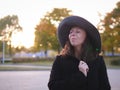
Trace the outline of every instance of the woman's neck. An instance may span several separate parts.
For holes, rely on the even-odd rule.
[[[75,57],[79,59],[80,59],[81,49],[80,45],[79,47],[76,47],[74,48],[75,52]]]

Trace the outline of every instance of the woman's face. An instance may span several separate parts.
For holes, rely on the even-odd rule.
[[[71,45],[75,47],[80,46],[84,43],[86,37],[86,33],[85,30],[82,29],[78,27],[74,27],[72,28],[71,29],[69,34],[69,38]]]

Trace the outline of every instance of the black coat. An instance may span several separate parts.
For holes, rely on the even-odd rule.
[[[48,86],[49,90],[111,90],[110,84],[108,79],[106,67],[102,56],[97,56],[99,57],[95,60],[91,61],[87,63],[89,67],[89,71],[87,77],[85,77],[83,73],[78,69],[79,61],[78,59],[72,56],[63,56],[59,55],[61,56],[57,56],[53,64],[52,70],[51,71],[50,78],[48,84]]]

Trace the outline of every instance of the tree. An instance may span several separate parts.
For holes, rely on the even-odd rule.
[[[70,16],[72,11],[67,9],[68,8],[54,8],[52,12],[47,12],[47,14],[45,16],[46,19],[52,21],[50,22],[56,24],[56,21],[58,23],[65,18],[65,17]]]
[[[103,20],[102,19],[99,25],[99,30],[101,26],[103,30],[104,28],[104,33],[101,34],[102,38],[103,45],[102,45],[104,50],[109,51],[113,52],[112,53],[113,56],[114,54],[114,52],[118,52],[118,48],[120,48],[120,3],[119,1],[116,5],[116,7],[109,13],[107,13],[107,14]]]
[[[5,42],[9,43],[9,52],[11,56],[11,51],[12,53],[11,48],[11,37],[14,32],[18,32],[22,30],[22,28],[19,24],[19,20],[17,15],[11,15],[13,16],[7,15],[9,16],[5,16],[5,17],[0,19],[0,34],[3,38],[5,41]]]
[[[2,47],[2,42],[0,42],[0,51],[1,53],[3,48]]]
[[[38,50],[42,49],[47,50],[51,48],[52,48],[51,42],[53,37],[54,37],[55,31],[56,31],[56,27],[52,24],[47,21],[49,20],[43,19],[42,19],[39,25],[37,25],[35,29],[36,29],[35,34],[35,42],[36,50],[40,51]]]
[[[35,35],[35,46],[38,51],[39,51],[41,47],[42,49],[46,50],[49,49],[58,50],[58,52],[60,51],[60,47],[57,39],[56,32],[57,27],[56,29],[56,27],[60,21],[66,17],[71,15],[70,12],[71,14],[71,10],[67,10],[66,8],[55,8],[51,11],[53,12],[47,12],[47,14],[43,17],[45,18],[42,18],[40,22],[36,27],[35,30],[36,28]]]

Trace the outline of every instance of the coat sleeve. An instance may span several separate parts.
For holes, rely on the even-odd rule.
[[[104,60],[102,56],[99,58],[100,64],[99,72],[100,78],[99,76],[100,85],[100,89],[98,90],[111,90],[111,87],[109,82],[109,78],[108,78],[106,66]]]
[[[81,86],[80,85],[80,83],[82,87],[82,84],[86,83],[86,77],[85,77],[83,73],[82,75],[82,72],[75,73],[70,76],[66,78],[63,78],[61,74],[62,73],[61,66],[62,66],[61,63],[60,56],[57,56],[56,59],[53,64],[51,72],[50,77],[48,84],[48,86],[49,90],[69,90],[75,87]]]

